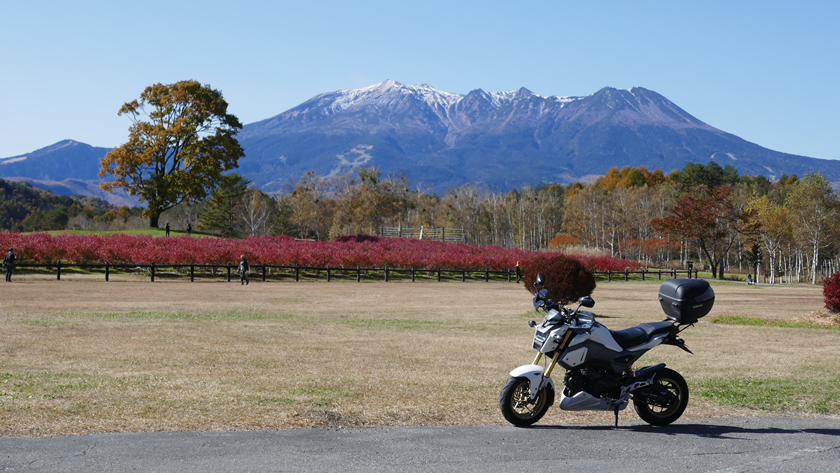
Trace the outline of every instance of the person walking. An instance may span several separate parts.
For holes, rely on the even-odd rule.
[[[521,270],[520,263],[521,262],[517,261],[515,267],[516,284],[517,283],[519,283],[521,278]]]
[[[753,283],[751,273],[748,273],[747,279],[748,281],[748,285],[752,285]]]
[[[189,224],[188,222],[187,228],[187,232],[188,236],[191,236],[192,227],[190,222]]]
[[[170,225],[168,221],[165,226],[165,236],[169,237],[170,235]]]
[[[249,283],[248,278],[248,273],[250,269],[250,266],[244,253],[241,257],[239,264],[239,269],[238,267],[240,277],[240,281],[242,285],[246,285]]]
[[[16,256],[13,248],[9,248],[9,251],[5,255],[3,263],[5,270],[5,278],[6,282],[11,282],[11,278],[14,267]]]

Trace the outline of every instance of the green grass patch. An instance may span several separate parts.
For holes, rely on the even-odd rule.
[[[226,313],[210,314],[201,314],[185,312],[155,312],[134,311],[130,312],[112,312],[96,313],[78,312],[62,313],[61,315],[72,317],[101,318],[110,319],[133,320],[153,319],[176,320],[258,320],[287,319],[298,318],[299,316],[288,314],[279,314],[257,313],[241,312],[235,311]]]
[[[713,319],[712,323],[718,324],[733,325],[763,326],[772,327],[795,328],[840,330],[840,326],[830,326],[790,320],[781,320],[765,319],[753,317],[736,316],[728,315],[722,315]]]
[[[418,329],[439,328],[450,327],[451,324],[435,321],[430,321],[403,319],[342,319],[337,322],[357,328],[380,328],[405,330]]]
[[[264,396],[260,396],[255,398],[256,403],[259,405],[274,405],[287,406],[295,403],[294,399],[284,398],[268,397]]]
[[[147,375],[131,378],[115,378],[104,376],[92,376],[62,373],[55,373],[43,372],[37,373],[15,372],[5,372],[0,374],[0,400],[40,399],[44,400],[73,398],[75,392],[104,392],[114,389],[122,391],[129,389],[153,389],[157,387],[149,383],[150,379]]]
[[[348,391],[338,391],[321,388],[303,388],[292,390],[290,394],[299,398],[303,398],[300,403],[310,407],[316,407],[323,408],[333,406],[339,399],[351,399],[360,397],[361,394]]]
[[[16,319],[15,323],[28,326],[47,327],[70,326],[77,326],[80,324],[65,322],[61,322],[49,319],[48,320],[30,319]]]
[[[704,379],[690,382],[691,394],[699,396],[720,404],[780,413],[813,412],[825,414],[840,414],[840,376],[833,374],[814,379],[803,380],[790,378],[735,378],[731,377]]]

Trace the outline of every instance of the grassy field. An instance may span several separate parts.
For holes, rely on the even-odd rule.
[[[540,317],[531,311],[530,295],[519,285],[496,282],[362,282],[253,282],[246,287],[236,283],[171,281],[151,283],[144,279],[105,283],[97,274],[58,281],[47,276],[24,275],[2,286],[0,323],[0,435],[53,435],[124,431],[262,429],[272,428],[502,423],[497,396],[512,367],[532,362],[531,331],[526,320]],[[803,320],[823,306],[819,287],[777,287],[716,284],[717,299],[712,313],[683,334],[693,356],[671,346],[658,347],[640,360],[641,364],[664,362],[685,375],[693,395],[684,418],[775,413],[840,414],[840,330],[802,326]],[[658,281],[600,283],[594,294],[596,312],[612,330],[663,319],[657,298]],[[612,413],[563,412],[554,407],[541,424],[612,423]],[[631,408],[621,414],[622,419],[638,421]],[[748,325],[737,317],[766,321]]]

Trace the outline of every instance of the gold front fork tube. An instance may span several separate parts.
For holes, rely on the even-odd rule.
[[[544,377],[549,378],[553,369],[555,366],[560,355],[560,351],[557,351],[553,357],[550,363],[546,369],[544,373]]]
[[[539,362],[543,354],[540,352],[538,352],[532,364],[537,365]]]

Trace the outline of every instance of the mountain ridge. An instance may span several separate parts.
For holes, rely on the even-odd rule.
[[[822,160],[770,150],[708,125],[656,92],[639,86],[624,90],[605,86],[589,96],[541,96],[524,87],[508,92],[487,92],[479,88],[464,94],[453,94],[425,85],[404,85],[391,79],[360,89],[334,91],[321,94],[275,116],[245,125],[237,136],[247,155],[240,160],[239,172],[267,192],[277,192],[312,169],[319,175],[332,175],[364,166],[378,166],[384,174],[403,173],[415,184],[440,193],[453,186],[474,182],[496,190],[555,182],[567,184],[577,181],[590,182],[615,166],[642,166],[667,172],[684,167],[688,162],[730,164],[742,174],[763,175],[776,180],[780,175],[820,171],[831,181],[840,184],[840,161]],[[12,176],[11,170],[31,179],[53,181],[68,179],[96,181],[100,159],[108,150],[66,140],[26,155],[0,159],[0,176]]]

